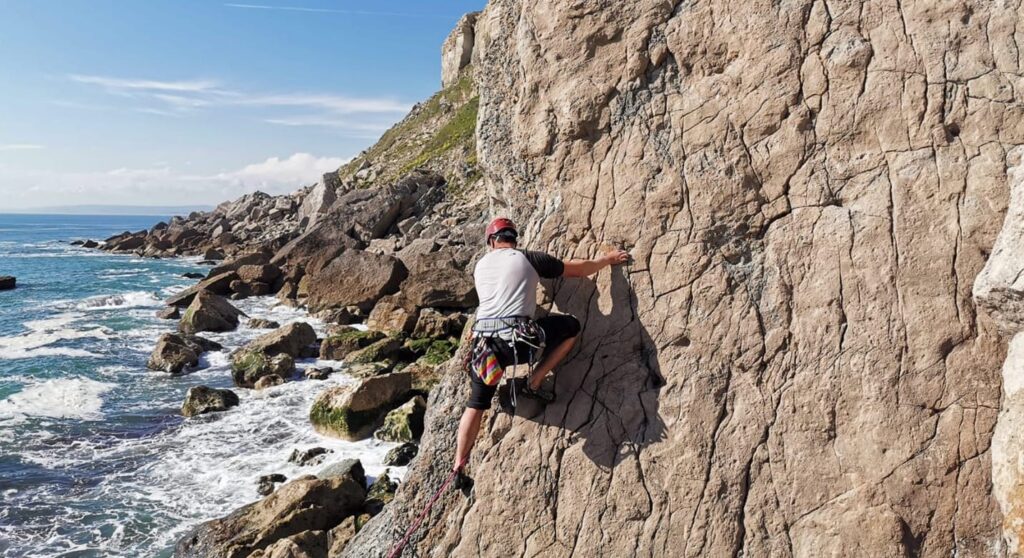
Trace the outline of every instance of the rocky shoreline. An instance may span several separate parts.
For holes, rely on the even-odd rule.
[[[196,256],[211,269],[192,286],[171,296],[156,317],[177,321],[175,331],[161,334],[146,365],[156,373],[185,374],[199,367],[203,353],[224,348],[202,336],[206,332],[233,331],[242,324],[267,331],[230,354],[233,388],[260,390],[294,381],[319,381],[337,371],[328,367],[297,369],[295,360],[313,358],[340,362],[355,383],[325,388],[309,410],[310,426],[322,435],[352,441],[373,437],[398,444],[385,460],[387,465],[406,466],[415,458],[423,428],[427,397],[438,381],[441,366],[452,357],[477,299],[468,268],[480,249],[484,215],[481,200],[452,196],[442,175],[415,169],[394,183],[377,186],[355,178],[343,179],[344,168],[315,185],[288,196],[248,195],[207,212],[172,219],[143,231],[122,233],[106,239],[76,241],[79,246],[152,258]],[[331,464],[318,474],[289,479],[273,473],[260,478],[259,493],[265,497],[227,516],[200,524],[178,543],[175,556],[332,556],[340,553],[348,539],[389,501],[398,485],[385,473],[368,486],[359,461]],[[254,296],[273,296],[283,305],[301,309],[328,324],[322,337],[303,321],[284,324],[249,317],[232,302]],[[234,390],[198,385],[187,389],[180,412],[186,417],[223,412],[246,412]],[[296,462],[314,464],[325,460],[324,452],[313,448],[292,456]],[[367,175],[368,161],[355,174]]]

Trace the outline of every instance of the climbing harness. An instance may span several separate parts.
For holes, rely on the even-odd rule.
[[[406,532],[403,538],[394,545],[388,555],[388,558],[395,558],[399,556],[412,535],[422,523],[436,501],[444,492],[465,466],[466,460],[463,460],[451,473],[438,490],[436,491],[415,521]]]
[[[504,374],[504,370],[497,358],[496,341],[508,344],[513,356],[513,367],[520,365],[518,349],[520,343],[528,347],[529,354],[528,361],[530,367],[527,378],[532,374],[535,356],[541,352],[545,345],[545,332],[532,318],[520,316],[479,318],[473,327],[474,335],[470,351],[467,357],[467,366],[485,385],[492,386],[499,384]],[[517,405],[516,385],[515,377],[506,379],[510,386],[511,403],[514,411]]]

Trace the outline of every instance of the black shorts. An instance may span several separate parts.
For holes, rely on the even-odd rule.
[[[542,360],[549,352],[566,340],[578,336],[581,330],[581,324],[575,317],[567,315],[549,315],[536,320],[538,326],[544,331],[545,339],[545,346],[542,355],[532,354],[534,361]],[[517,343],[514,348],[508,343],[498,339],[494,345],[495,352],[501,367],[508,367],[514,365],[517,360],[519,364],[530,364],[531,351],[537,351],[525,343]],[[467,404],[468,408],[486,410],[490,408],[493,397],[499,385],[491,386],[486,385],[472,370],[467,370],[471,380],[471,394]]]

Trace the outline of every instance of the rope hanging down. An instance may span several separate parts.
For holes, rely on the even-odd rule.
[[[434,494],[416,520],[409,528],[402,539],[393,547],[389,553],[388,558],[395,558],[399,556],[412,535],[416,531],[423,521],[435,502],[443,493],[459,473],[465,464],[465,460],[459,464],[458,468],[454,469],[442,485]]]

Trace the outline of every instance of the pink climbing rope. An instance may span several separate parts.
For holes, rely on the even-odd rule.
[[[423,521],[435,502],[443,493],[461,470],[466,463],[463,461],[453,470],[446,480],[434,494],[427,504],[425,508],[406,532],[404,536],[390,551],[388,558],[395,558],[399,556],[412,535],[416,531]]]

